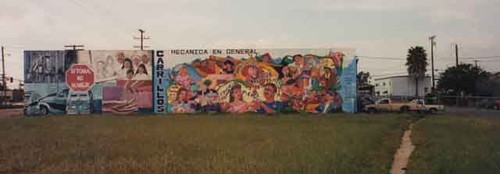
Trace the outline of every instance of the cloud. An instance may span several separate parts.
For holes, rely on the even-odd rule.
[[[476,12],[485,5],[489,4],[491,0],[458,1],[456,0],[421,0],[417,1],[411,0],[355,0],[357,1],[349,0],[315,0],[310,4],[312,4],[311,8],[315,10],[328,11],[343,11],[373,13],[377,12],[396,13],[411,13],[425,16],[434,22],[441,22],[451,20],[475,20],[477,15]]]

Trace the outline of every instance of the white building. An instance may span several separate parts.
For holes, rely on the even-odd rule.
[[[375,95],[378,96],[415,96],[415,80],[406,74],[401,76],[395,76],[380,78],[375,78],[374,82],[375,88]],[[432,85],[430,76],[427,76],[419,80],[418,87],[418,91],[420,98],[431,92]]]

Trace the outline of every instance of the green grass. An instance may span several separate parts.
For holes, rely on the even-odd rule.
[[[331,116],[307,116],[291,115],[270,117],[253,115],[231,116],[121,116],[84,116],[78,117],[66,116],[8,119],[0,119],[0,172],[71,173],[248,173],[388,173],[392,162],[393,154],[399,145],[400,136],[407,125],[407,117],[395,115],[385,116],[358,116],[338,114]]]
[[[427,117],[415,125],[412,134],[412,140],[416,146],[416,149],[411,156],[408,173],[443,174],[451,173],[456,174],[465,173],[484,174],[500,172],[500,118],[489,117],[491,118],[483,117],[479,118],[467,117],[437,116],[439,117]]]

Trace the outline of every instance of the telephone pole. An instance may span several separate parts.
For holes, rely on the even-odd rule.
[[[6,88],[6,84],[5,69],[5,65],[4,56],[5,58],[4,50],[4,46],[1,46],[1,50],[2,62],[2,80],[3,90],[2,105],[5,104],[7,90]]]
[[[432,73],[431,71],[432,78],[431,76],[432,84],[432,91],[436,90],[435,89],[435,83],[434,66],[434,58],[433,51],[435,43],[434,40],[437,37],[434,35],[430,37],[429,38],[431,42],[431,69]]]
[[[138,30],[140,33],[140,37],[134,37],[134,39],[139,40],[140,40],[140,46],[134,46],[134,48],[141,48],[139,49],[144,50],[145,47],[148,48],[149,46],[144,46],[144,40],[150,39],[149,37],[145,37],[144,35],[145,31],[141,29],[138,29]]]
[[[458,51],[458,44],[455,44],[455,50],[456,64],[457,68],[459,64]]]
[[[72,44],[74,45],[66,45],[63,47],[68,48],[72,48],[72,50],[84,50],[84,45],[78,45]]]

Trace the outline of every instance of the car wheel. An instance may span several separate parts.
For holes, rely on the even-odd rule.
[[[437,113],[437,109],[433,108],[431,108],[430,110],[429,108],[429,113],[432,114],[436,114]]]
[[[372,114],[375,114],[377,110],[374,108],[368,108],[367,112],[368,110],[368,113]]]
[[[400,108],[400,112],[403,113],[405,113],[409,111],[409,107],[408,106],[404,106]]]
[[[49,112],[47,107],[45,106],[40,106],[40,113],[43,115],[48,115],[48,111]]]

